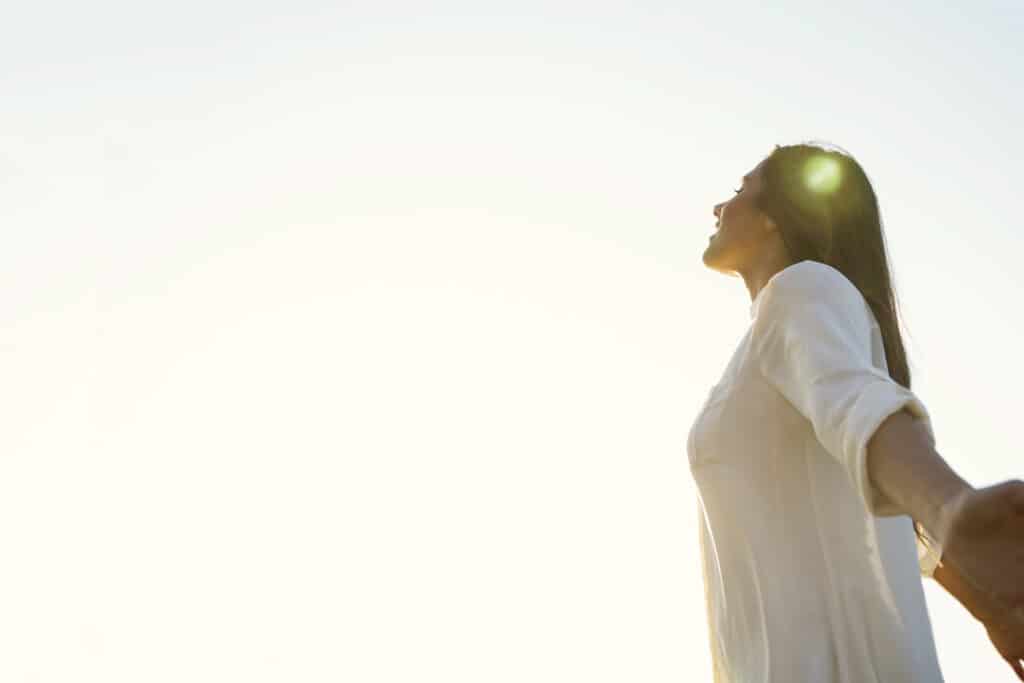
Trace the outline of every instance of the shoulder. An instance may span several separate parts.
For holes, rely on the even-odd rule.
[[[829,265],[814,260],[805,260],[787,267],[775,274],[764,287],[763,297],[766,308],[786,307],[808,303],[816,303],[823,306],[857,310],[861,308],[864,302],[862,295],[853,283],[839,270]]]
[[[835,313],[843,317],[856,319],[865,309],[865,301],[856,286],[838,269],[825,263],[808,260],[785,267],[774,274],[765,285],[759,297],[758,317],[784,316],[788,311],[809,307],[817,310],[819,314]]]
[[[855,287],[844,274],[837,269],[824,263],[812,260],[805,260],[782,269],[774,275],[766,285],[766,293],[777,296],[805,298],[819,298],[830,294],[841,295],[848,294],[850,290],[858,293]]]

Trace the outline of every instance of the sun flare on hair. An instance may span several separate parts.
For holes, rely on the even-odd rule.
[[[841,172],[839,163],[834,159],[824,156],[816,156],[807,161],[804,171],[804,180],[807,187],[812,191],[818,193],[830,193],[836,190],[840,182]]]

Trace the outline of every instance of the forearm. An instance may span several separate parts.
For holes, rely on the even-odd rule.
[[[973,490],[969,483],[956,474],[938,453],[926,429],[918,419],[904,409],[888,417],[877,429],[867,445],[867,468],[872,484],[886,497],[925,527],[940,544],[945,545],[951,511],[962,495]]]

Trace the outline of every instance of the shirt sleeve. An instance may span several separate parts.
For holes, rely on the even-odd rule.
[[[858,289],[837,270],[816,262],[804,262],[785,270],[766,285],[754,324],[752,338],[762,374],[813,426],[814,433],[826,450],[841,464],[868,512],[878,516],[906,514],[872,485],[867,472],[867,443],[886,417],[904,408],[924,423],[934,443],[929,412],[916,395],[873,364],[871,349],[873,317]]]

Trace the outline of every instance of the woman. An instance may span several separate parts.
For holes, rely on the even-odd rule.
[[[742,277],[751,296],[751,324],[690,430],[687,450],[700,501],[701,549],[716,683],[930,683],[942,681],[920,576],[934,577],[985,625],[996,648],[1024,682],[1024,498],[1024,482],[1015,480],[976,490],[955,474],[937,453],[928,410],[910,389],[910,374],[900,334],[877,200],[865,173],[851,156],[830,146],[803,144],[777,148],[745,176],[734,197],[714,207],[718,227],[702,258],[708,268]]]

